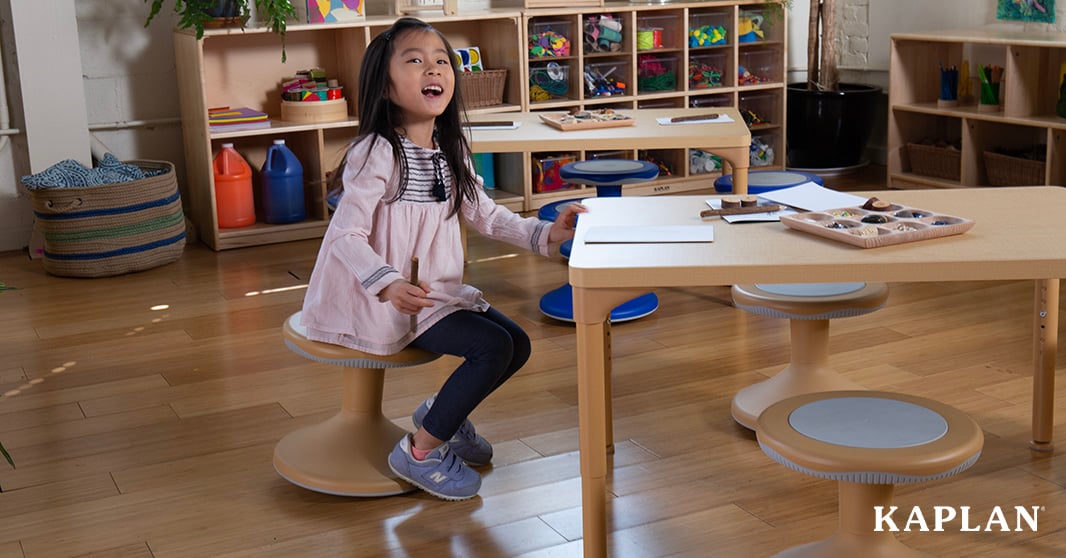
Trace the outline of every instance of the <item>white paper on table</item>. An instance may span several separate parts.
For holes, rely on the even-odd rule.
[[[513,130],[519,128],[522,123],[519,121],[514,121],[509,125],[481,125],[475,122],[466,124],[463,126],[476,130]]]
[[[741,222],[766,222],[779,221],[781,215],[797,214],[795,210],[789,207],[783,207],[781,210],[768,212],[745,214],[719,216],[728,223]],[[721,198],[706,199],[705,202],[711,209],[721,209]],[[779,205],[760,198],[758,198],[758,205]]]
[[[764,192],[761,197],[773,202],[808,211],[824,211],[830,209],[861,206],[868,200],[863,197],[836,191],[820,186],[813,182],[807,182],[797,186]]]
[[[720,114],[717,118],[710,119],[712,118],[698,120],[677,122],[671,122],[672,117],[661,117],[656,119],[660,125],[678,125],[695,124],[718,123],[726,123],[735,121],[731,117],[725,114]]]
[[[713,225],[664,225],[662,226],[595,226],[589,228],[584,237],[584,243],[589,244],[620,244],[643,243],[672,243],[713,242]]]

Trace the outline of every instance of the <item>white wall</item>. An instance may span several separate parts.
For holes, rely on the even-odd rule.
[[[70,94],[70,102],[84,102],[91,133],[121,159],[157,159],[173,161],[179,170],[179,180],[184,181],[184,162],[171,33],[174,15],[166,11],[147,30],[143,24],[148,10],[144,0],[78,0],[74,2],[80,48],[83,95]],[[993,24],[1033,30],[1066,30],[1066,0],[1059,1],[1055,26],[1036,24],[1002,24],[994,21],[994,0],[842,0],[841,32],[845,42],[843,71],[848,80],[887,86],[889,35],[894,32],[972,27]],[[27,245],[33,214],[17,178],[30,172],[25,135],[14,134],[9,142],[0,139],[0,250],[17,250]],[[17,2],[38,2],[42,0],[0,0],[0,48],[12,110],[10,128],[18,129],[24,125],[17,85],[19,79],[12,33],[11,6]],[[806,26],[809,0],[795,0],[790,13],[789,67],[792,80],[803,79],[806,65]],[[45,67],[25,70],[47,72],[53,69]]]

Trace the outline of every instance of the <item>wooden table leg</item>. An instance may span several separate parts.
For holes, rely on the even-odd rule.
[[[706,148],[701,149],[715,154],[726,160],[732,168],[732,193],[736,195],[746,195],[748,192],[748,175],[750,163],[750,145],[748,146],[725,148],[718,147]]]
[[[610,369],[609,313],[614,307],[643,293],[645,290],[623,289],[586,289],[573,286],[574,312],[577,347],[579,438],[580,467],[582,491],[583,545],[585,558],[606,558],[607,525],[606,520],[606,483],[609,422],[609,395],[607,374]]]
[[[1033,451],[1050,452],[1053,448],[1053,433],[1056,359],[1058,335],[1059,279],[1044,279],[1035,281],[1034,312],[1034,366],[1032,412],[1032,438],[1029,445]]]

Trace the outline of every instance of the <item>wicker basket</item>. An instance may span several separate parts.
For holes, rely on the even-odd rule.
[[[462,73],[460,85],[466,108],[477,108],[498,105],[502,104],[505,82],[506,84],[507,69],[498,69]]]
[[[1046,163],[1042,161],[1009,156],[989,151],[983,151],[984,162],[989,184],[995,186],[1020,186],[1041,185],[1045,184],[1045,169]]]
[[[960,150],[921,144],[907,143],[907,151],[912,173],[925,176],[953,180],[960,180],[961,158]]]
[[[42,236],[44,243],[43,261],[45,270],[53,275],[71,277],[104,277],[149,269],[175,261],[181,256],[185,243],[185,224],[174,165],[165,161],[133,160],[125,162],[147,170],[166,170],[165,173],[133,181],[92,186],[35,189],[30,191],[35,217],[35,227]]]

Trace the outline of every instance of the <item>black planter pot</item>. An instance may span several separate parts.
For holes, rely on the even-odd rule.
[[[794,83],[787,86],[787,166],[794,168],[819,169],[832,169],[858,166],[863,160],[864,150],[872,132],[882,93],[881,87],[841,83],[839,91],[825,92],[808,90],[805,83]]]

